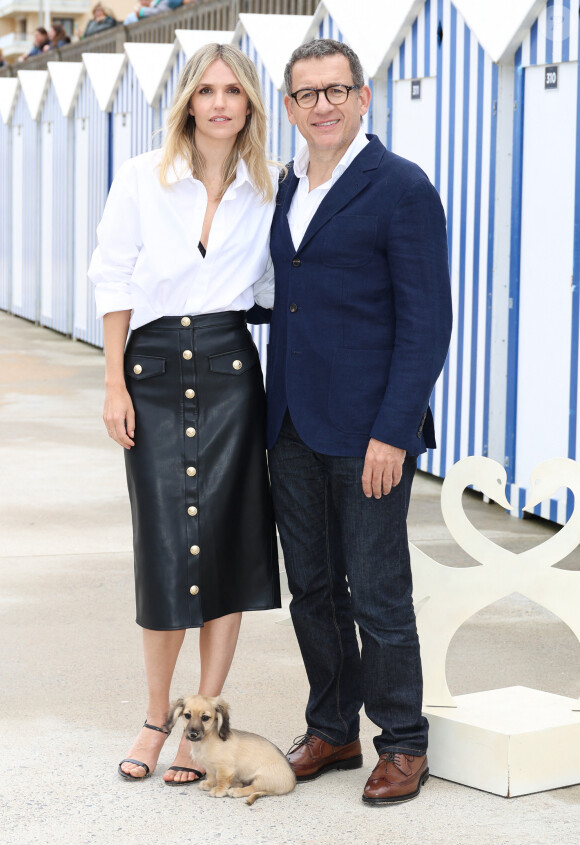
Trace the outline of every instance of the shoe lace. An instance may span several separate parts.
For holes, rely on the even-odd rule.
[[[294,738],[292,745],[286,754],[289,754],[295,751],[300,747],[304,745],[308,745],[314,738],[314,736],[307,733],[303,735]]]

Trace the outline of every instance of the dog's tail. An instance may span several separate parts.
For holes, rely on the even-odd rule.
[[[250,806],[259,798],[263,796],[269,795],[276,794],[271,792],[265,791],[256,791],[251,794],[248,798],[245,803]]]

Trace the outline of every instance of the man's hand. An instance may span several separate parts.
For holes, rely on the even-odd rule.
[[[406,454],[405,450],[392,446],[375,439],[371,437],[366,454],[362,477],[362,484],[364,495],[369,498],[373,496],[378,499],[383,495],[390,493],[392,487],[398,484],[402,476],[402,468]]]

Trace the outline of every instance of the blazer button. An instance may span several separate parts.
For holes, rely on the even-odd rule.
[[[292,261],[292,265],[295,267],[297,267],[301,266],[301,259],[299,258],[294,258]]]
[[[297,312],[298,308],[297,304],[293,303],[289,305],[289,309],[292,314],[293,313]]]

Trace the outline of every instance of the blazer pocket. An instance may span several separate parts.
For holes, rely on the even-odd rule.
[[[321,258],[326,265],[332,267],[355,267],[364,265],[370,260],[375,249],[378,225],[378,217],[371,215],[338,215],[331,219],[324,228]]]
[[[388,381],[392,353],[392,349],[380,350],[364,350],[340,349],[334,351],[329,388],[328,409],[332,424],[342,432],[350,434],[365,434],[369,435],[384,397]]]
[[[208,357],[210,371],[217,374],[236,376],[242,375],[250,369],[259,364],[259,355],[255,346],[209,356]]]
[[[125,375],[135,380],[141,380],[164,374],[166,367],[166,358],[130,354],[125,356],[124,367]]]

